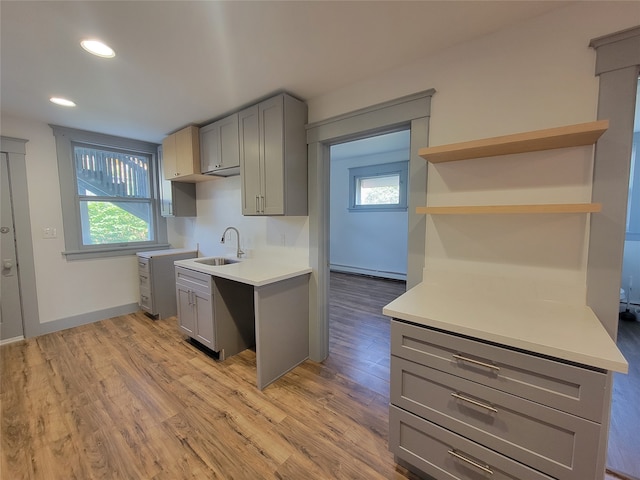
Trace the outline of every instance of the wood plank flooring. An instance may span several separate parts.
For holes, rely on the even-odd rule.
[[[623,473],[632,478],[640,479],[640,438],[638,434],[640,427],[640,321],[620,321],[618,327],[618,346],[629,363],[629,374],[614,374],[614,379],[608,451],[608,467],[617,472]]]
[[[202,352],[178,333],[175,319],[153,321],[141,313],[119,317],[1,347],[2,376],[0,394],[2,418],[1,461],[0,478],[5,479],[286,479],[399,479],[414,478],[395,463],[387,447],[388,425],[388,319],[382,316],[380,307],[404,291],[404,285],[398,282],[383,282],[340,291],[347,280],[335,279],[333,295],[330,357],[323,365],[309,360],[261,392],[255,388],[255,354],[251,349],[220,363]],[[358,296],[374,292],[375,304]],[[359,312],[358,301],[365,311]]]
[[[395,463],[387,448],[389,381],[389,319],[381,315],[381,307],[404,292],[404,283],[340,274],[331,274],[330,357],[323,363],[307,361],[261,392],[255,388],[255,354],[251,349],[220,363],[184,339],[178,331],[175,319],[153,321],[141,313],[114,318],[0,347],[0,391],[1,413],[0,478],[9,480],[168,479],[417,479]]]

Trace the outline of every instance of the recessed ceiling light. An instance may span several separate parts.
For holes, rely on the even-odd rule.
[[[94,39],[90,39],[81,41],[81,45],[83,49],[92,54],[100,57],[107,58],[111,58],[115,57],[115,53],[113,49],[107,45],[100,41]]]
[[[64,98],[58,97],[51,97],[50,100],[53,103],[61,106],[70,107],[74,107],[77,105],[72,101]]]

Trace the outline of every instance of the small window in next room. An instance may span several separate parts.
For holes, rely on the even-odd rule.
[[[397,162],[349,168],[349,211],[407,210],[407,189],[408,161]]]

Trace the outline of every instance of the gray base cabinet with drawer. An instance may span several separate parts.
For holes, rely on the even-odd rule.
[[[393,320],[391,327],[391,364],[390,449],[398,459],[436,479],[467,479],[494,478],[517,479],[600,480],[604,472],[597,471],[606,387],[606,372],[402,321]]]
[[[186,335],[218,354],[220,361],[255,345],[255,334],[253,314],[254,308],[253,290],[252,286],[212,276],[207,274],[176,266],[175,271],[175,286],[177,302],[179,329]]]
[[[197,250],[179,249],[166,249],[153,251],[137,252],[139,287],[139,306],[150,316],[160,319],[175,316],[177,312],[173,266],[174,261],[197,257]]]

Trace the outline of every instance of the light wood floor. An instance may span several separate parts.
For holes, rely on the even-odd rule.
[[[123,316],[1,347],[2,374],[0,395],[2,412],[1,479],[8,479],[240,479],[398,479],[413,478],[395,464],[387,448],[388,416],[388,319],[381,316],[381,306],[402,293],[404,286],[397,282],[386,282],[333,294],[337,305],[332,308],[331,357],[323,364],[308,361],[260,393],[255,387],[255,353],[249,350],[220,363],[199,351],[178,333],[175,319],[153,321],[141,314]],[[358,299],[361,293],[376,293],[373,301]],[[352,306],[359,302],[367,314]]]
[[[632,478],[640,479],[640,337],[640,321],[620,321],[618,328],[618,346],[629,363],[629,374],[614,374],[613,398],[612,403],[608,455],[608,467],[618,472],[622,472]]]
[[[331,284],[330,356],[322,365],[309,360],[261,392],[255,388],[255,353],[249,350],[220,363],[199,350],[178,333],[175,319],[152,321],[141,313],[123,316],[1,347],[1,432],[0,479],[26,479],[151,479],[416,479],[396,464],[387,449],[389,382],[389,320],[381,315],[381,307],[404,292],[404,283],[332,273]]]

